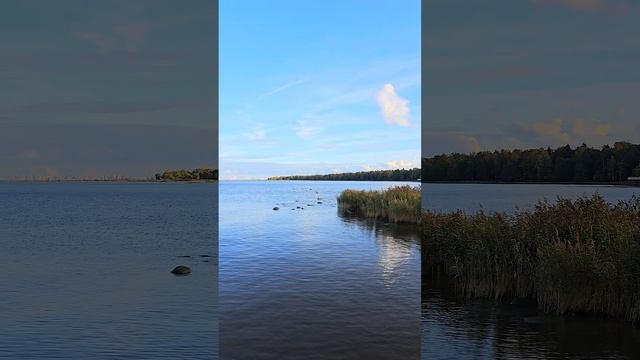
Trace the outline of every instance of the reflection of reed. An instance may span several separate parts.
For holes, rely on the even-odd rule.
[[[367,231],[372,232],[393,238],[397,241],[419,244],[420,234],[420,226],[413,224],[402,224],[390,223],[369,218],[365,218],[355,215],[351,215],[338,210],[338,215],[343,222],[352,226],[356,226],[361,229]]]
[[[354,226],[366,232],[372,233],[375,237],[376,244],[379,251],[378,260],[378,265],[381,271],[381,275],[385,285],[389,286],[393,284],[396,278],[398,271],[411,259],[414,249],[419,246],[419,227],[414,225],[386,223],[369,219],[364,219],[342,214],[340,216],[344,223]]]
[[[425,348],[426,355],[437,357],[440,345],[447,347],[447,351],[457,350],[465,354],[476,354],[468,358],[499,358],[510,359],[533,358],[561,359],[570,358],[612,358],[611,354],[617,353],[620,358],[640,358],[640,349],[637,345],[640,338],[640,329],[620,320],[585,315],[577,317],[565,318],[545,314],[538,309],[534,301],[520,301],[514,304],[511,300],[467,299],[456,296],[449,281],[432,273],[423,273],[422,287],[423,341]]]

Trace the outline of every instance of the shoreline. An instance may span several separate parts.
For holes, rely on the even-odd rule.
[[[280,181],[307,181],[328,182],[385,182],[400,182],[421,183],[417,180],[389,180],[367,179],[266,179],[264,180],[252,180],[255,181],[271,181],[275,182]]]
[[[116,180],[109,180],[93,179],[83,180],[71,179],[49,180],[18,180],[0,179],[0,183],[214,183],[219,181],[217,180],[156,180],[146,179],[136,180],[132,179]]]
[[[565,185],[588,186],[601,186],[624,187],[640,187],[640,181],[607,182],[553,182],[531,181],[509,182],[465,180],[460,180],[456,181],[421,181],[422,184],[476,184],[499,185]]]

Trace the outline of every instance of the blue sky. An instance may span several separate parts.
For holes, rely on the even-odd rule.
[[[23,0],[4,3],[0,16],[0,158],[0,178],[84,177],[122,176],[147,177],[165,169],[217,166],[217,130],[215,100],[217,87],[216,50],[216,3],[209,0],[193,0],[178,4],[172,0],[105,1],[61,0],[54,1]]]
[[[636,101],[640,90],[640,72],[638,68],[640,56],[640,2],[627,0],[430,0],[426,2],[424,23],[426,28],[424,52],[426,66],[423,95],[424,117],[422,125],[423,151],[425,156],[453,152],[468,152],[506,148],[522,148],[585,144],[598,147],[621,140],[637,143],[640,138],[640,102]]]
[[[220,0],[220,105],[219,117],[220,137],[220,169],[222,179],[253,179],[279,175],[342,172],[419,166],[420,144],[420,1],[364,0],[336,1],[303,1],[285,0],[263,1]]]

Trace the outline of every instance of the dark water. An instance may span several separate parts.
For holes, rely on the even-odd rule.
[[[221,359],[308,359],[418,359],[420,355],[420,260],[417,236],[414,231],[341,218],[337,215],[336,197],[344,189],[374,189],[395,185],[390,183],[344,182],[220,182],[220,300]],[[321,197],[323,204],[317,204],[317,197]],[[272,210],[277,205],[281,210]]]
[[[550,202],[554,202],[558,196],[574,199],[584,195],[590,196],[597,192],[611,202],[616,202],[620,200],[629,200],[633,194],[640,195],[640,188],[636,187],[577,185],[533,184],[442,184],[428,183],[422,185],[422,201],[424,209],[439,211],[451,211],[462,210],[468,213],[472,213],[481,209],[488,212],[498,211],[503,212],[512,212],[517,208],[530,209],[540,200],[546,199]]]
[[[59,183],[0,183],[0,358],[15,359],[217,359],[218,347],[217,294],[217,245],[216,240],[217,184]],[[176,277],[168,272],[179,263],[190,266],[194,273],[185,277]],[[176,257],[189,254],[190,258]]]
[[[640,359],[640,326],[634,326],[623,320],[588,315],[560,316],[544,314],[532,303],[511,304],[509,300],[498,302],[490,300],[475,300],[463,301],[450,291],[451,287],[424,274],[422,287],[422,359]],[[538,200],[547,197],[551,202],[558,195],[573,198],[583,195],[590,195],[597,191],[609,201],[627,200],[634,194],[640,194],[640,188],[549,185],[423,184],[423,207],[431,210],[448,211],[460,209],[470,213],[482,208],[486,211],[512,211],[515,207],[528,208]]]

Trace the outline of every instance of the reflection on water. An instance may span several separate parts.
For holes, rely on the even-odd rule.
[[[462,300],[447,290],[451,287],[433,279],[424,281],[422,294],[423,340],[422,355],[424,359],[596,359],[640,359],[640,328],[624,321],[597,316],[578,315],[572,316],[558,316],[541,312],[534,303],[526,302],[483,300]]]
[[[454,295],[451,285],[430,275],[423,264],[422,295],[422,359],[640,359],[640,328],[622,320],[590,315],[558,316],[539,311],[535,303],[528,301],[463,300]],[[512,211],[516,205],[522,208],[529,207],[539,199],[547,198],[553,200],[557,195],[573,198],[598,192],[611,202],[629,199],[631,195],[638,192],[638,188],[552,185],[423,184],[423,208],[439,211],[449,211],[460,209],[469,212],[477,211],[481,203],[485,211]]]
[[[419,242],[419,228],[414,225],[398,225],[363,219],[348,216],[340,212],[338,212],[343,221],[350,225],[359,227],[364,231],[370,232],[374,238],[378,249],[378,264],[380,272],[386,286],[393,286],[396,278],[397,271],[402,271],[411,260],[414,255],[416,246]]]
[[[374,189],[395,185],[391,183],[343,182],[222,182],[220,197],[220,254],[221,358],[226,359],[418,359],[420,355],[419,321],[420,301],[420,258],[416,234],[393,226],[360,221],[338,216],[336,198],[343,189]]]

